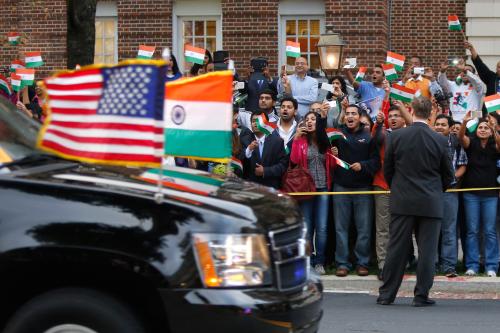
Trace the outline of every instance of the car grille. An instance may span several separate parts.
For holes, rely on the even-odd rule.
[[[283,290],[291,290],[303,286],[307,280],[309,269],[309,258],[305,252],[305,228],[301,225],[294,226],[272,231],[269,234],[274,262],[278,289]]]

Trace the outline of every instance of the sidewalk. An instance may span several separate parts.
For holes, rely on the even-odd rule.
[[[495,278],[487,277],[471,277],[461,276],[454,278],[447,278],[443,276],[435,276],[431,297],[440,298],[459,298],[500,299],[500,277]],[[381,283],[374,274],[366,277],[361,277],[354,275],[349,275],[345,277],[338,277],[334,275],[322,275],[321,279],[326,292],[364,293],[378,295],[378,289]],[[416,279],[415,275],[405,275],[398,296],[403,297],[413,296],[413,291]]]

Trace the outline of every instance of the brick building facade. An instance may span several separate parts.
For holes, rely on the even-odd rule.
[[[220,49],[228,50],[235,61],[237,69],[241,72],[248,66],[250,57],[263,56],[269,58],[273,73],[285,60],[283,50],[289,31],[297,25],[296,34],[310,34],[302,40],[308,42],[311,62],[317,62],[314,45],[318,37],[311,32],[315,29],[324,34],[326,25],[333,25],[334,31],[339,32],[348,45],[343,55],[357,57],[359,65],[371,65],[384,61],[388,49],[407,56],[422,55],[426,65],[431,65],[437,70],[440,62],[446,60],[448,56],[465,55],[461,34],[447,30],[447,14],[456,13],[465,27],[466,0],[313,0],[309,1],[287,0],[118,0],[114,1],[99,1],[98,18],[107,18],[110,22],[101,28],[104,38],[100,47],[103,51],[102,59],[112,59],[116,61],[136,56],[139,44],[155,45],[158,49],[162,47],[173,47],[174,54],[182,58],[182,45],[186,38]],[[39,69],[37,77],[41,78],[52,71],[66,67],[66,1],[16,0],[0,0],[0,35],[5,36],[8,31],[16,31],[27,34],[29,40],[24,46],[4,46],[0,56],[0,65],[7,66],[26,51],[41,51],[46,65]],[[204,30],[203,37],[183,35],[192,23],[192,30]]]

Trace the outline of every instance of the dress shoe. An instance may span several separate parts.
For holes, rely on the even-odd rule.
[[[379,305],[389,305],[393,304],[393,301],[386,299],[384,299],[378,298],[376,303]]]
[[[367,268],[362,266],[358,266],[356,269],[357,275],[360,276],[368,276],[369,272]]]
[[[417,307],[423,307],[435,305],[436,303],[435,301],[429,298],[423,300],[419,299],[414,299],[411,304],[412,306]]]
[[[336,276],[340,277],[344,277],[348,275],[348,270],[345,268],[339,267],[341,268],[337,268],[336,272]]]

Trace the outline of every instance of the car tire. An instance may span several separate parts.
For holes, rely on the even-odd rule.
[[[10,320],[3,333],[64,333],[68,332],[89,333],[146,333],[143,326],[127,305],[104,293],[92,289],[76,288],[64,288],[45,293],[30,300],[19,309]]]

